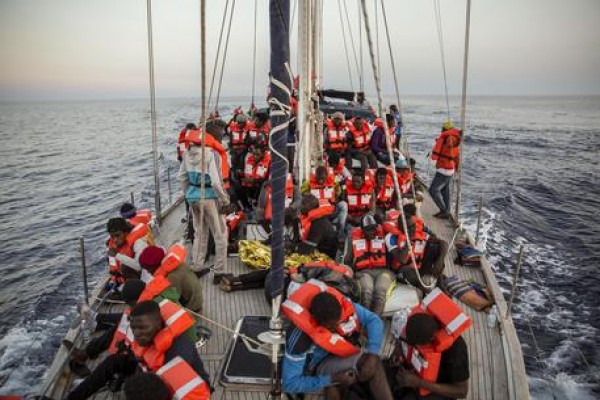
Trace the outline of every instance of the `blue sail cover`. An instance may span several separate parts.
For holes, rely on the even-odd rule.
[[[287,152],[287,134],[289,121],[291,77],[289,66],[289,28],[290,6],[289,0],[270,0],[270,34],[271,50],[270,71],[271,77],[270,92],[271,98],[269,99],[270,109],[271,132],[269,141],[272,155],[271,173],[272,203],[273,214],[272,219],[271,264],[271,281],[270,294],[273,299],[284,291],[284,258],[285,254],[284,241],[284,221],[286,176],[288,171]]]

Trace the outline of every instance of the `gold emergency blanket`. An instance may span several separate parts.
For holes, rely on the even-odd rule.
[[[240,260],[250,268],[253,269],[267,269],[270,267],[271,255],[271,248],[257,241],[249,240],[242,240],[238,242]],[[301,255],[297,253],[286,254],[284,264],[286,268],[296,268],[305,263],[312,261],[330,261],[330,258],[326,254],[315,252],[310,255]]]

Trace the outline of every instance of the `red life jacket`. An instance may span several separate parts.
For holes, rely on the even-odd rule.
[[[443,132],[436,140],[431,156],[431,160],[437,160],[436,164],[436,168],[452,170],[456,168],[459,161],[460,144],[462,135],[461,132],[455,129],[451,129]],[[451,137],[457,138],[457,143],[453,146],[448,139]]]
[[[172,399],[183,400],[206,400],[210,399],[210,387],[183,358],[178,356],[166,363],[155,372],[166,385],[171,395]]]
[[[407,169],[402,172],[396,172],[396,173],[398,180],[400,190],[402,194],[408,194],[411,190],[411,186],[413,182],[414,174],[415,173]]]
[[[285,197],[285,208],[289,207],[293,201],[293,183],[292,179],[291,174],[288,173],[286,178]],[[271,221],[272,217],[272,205],[271,196],[272,192],[271,185],[269,184],[265,187],[266,193],[266,202],[265,213],[264,217],[266,221]]]
[[[409,364],[420,378],[428,382],[436,382],[438,376],[442,352],[450,348],[457,338],[472,325],[471,319],[463,312],[464,311],[437,287],[423,299],[422,303],[413,308],[409,317],[418,313],[423,313],[431,315],[440,323],[441,327],[435,334],[431,344],[412,346],[403,341],[401,342],[403,363]],[[421,387],[420,395],[425,396],[431,392]],[[402,326],[401,331],[403,336],[406,336],[406,326]]]
[[[248,137],[255,140],[259,137],[261,133],[264,135],[264,140],[260,141],[258,145],[264,146],[268,146],[270,129],[271,129],[270,125],[270,121],[265,122],[261,127],[257,127],[254,121],[251,121],[247,123],[245,130],[247,138]]]
[[[162,300],[159,305],[161,314],[165,327],[157,333],[152,342],[149,346],[141,346],[138,342],[134,340],[131,345],[131,349],[144,368],[154,372],[158,371],[164,364],[164,358],[166,353],[170,348],[174,340],[179,336],[185,332],[195,324],[194,320],[191,315],[178,305],[168,300]]]
[[[329,168],[330,172],[334,175],[334,180],[339,183],[340,183],[345,180],[343,173],[345,166],[346,162],[345,158],[342,158],[336,166],[332,168],[331,167]]]
[[[242,186],[249,187],[254,187],[258,185],[257,180],[265,180],[268,178],[271,159],[270,152],[267,151],[264,156],[262,160],[259,162],[256,161],[254,156],[252,153],[248,153],[245,158],[244,168],[242,182]],[[256,181],[248,181],[248,179],[253,179]]]
[[[220,142],[216,140],[213,136],[209,134],[205,134],[205,146],[210,148],[214,150],[218,153],[220,157],[220,161],[221,173],[223,181],[223,186],[226,190],[230,188],[229,175],[230,177],[230,168],[229,163],[228,156],[226,151]],[[190,145],[202,146],[202,136],[200,130],[190,130],[187,134],[187,139]]]
[[[420,269],[429,236],[424,230],[424,226],[423,221],[414,215],[412,218],[415,224],[415,228],[414,233],[410,236],[414,256],[417,269]],[[385,227],[386,231],[397,236],[397,245],[399,249],[403,249],[406,244],[406,236],[397,226],[397,219],[395,223],[390,221],[386,222]],[[394,258],[391,266],[393,270],[398,271],[401,267],[408,266],[413,266],[411,257],[409,255],[406,264],[400,265]]]
[[[148,209],[137,210],[135,217],[130,218],[126,220],[132,225],[135,226],[139,224],[149,224],[152,218],[152,211]]]
[[[331,119],[326,121],[327,133],[328,142],[325,143],[325,148],[329,150],[336,151],[345,151],[347,146],[346,141],[346,135],[348,131],[348,127],[346,123],[342,122],[340,126],[336,127]]]
[[[354,189],[351,180],[346,180],[346,191],[348,202],[348,211],[349,215],[355,217],[365,215],[370,209],[370,205],[373,194],[373,184],[372,180],[365,180],[363,186],[358,190]]]
[[[167,253],[163,259],[159,268],[155,271],[153,275],[156,279],[157,276],[166,276],[170,273],[176,269],[184,262],[187,255],[187,251],[184,245],[176,243],[170,247]]]
[[[310,189],[311,193],[319,200],[320,205],[328,205],[335,204],[335,181],[333,175],[328,175],[322,186],[317,181],[315,173],[311,173],[309,179]]]
[[[236,231],[235,230],[238,226],[240,222],[247,219],[246,213],[243,211],[236,211],[238,212],[231,213],[226,216],[226,223],[228,230],[228,236],[231,236],[232,232]]]
[[[345,297],[339,292],[316,279],[312,279],[301,285],[282,305],[282,311],[291,322],[299,329],[310,337],[314,343],[328,352],[340,357],[347,357],[358,353],[361,350],[351,342],[352,337],[360,333],[361,327],[352,302]],[[336,333],[332,332],[318,324],[310,314],[309,309],[313,298],[318,294],[324,292],[332,294],[340,304],[342,311],[340,318],[343,322],[339,324]]]
[[[154,276],[152,280],[148,282],[144,290],[138,298],[137,302],[152,300],[158,296],[166,290],[172,286],[170,281],[163,274]]]
[[[385,209],[389,209],[393,207],[394,184],[391,175],[388,170],[385,181],[384,185],[380,188],[375,187],[376,201],[376,207]]]
[[[352,229],[351,234],[354,265],[356,270],[379,268],[386,268],[386,250],[383,229],[378,225],[375,238],[371,240],[367,240],[364,235],[362,228],[356,228]]]
[[[246,147],[245,142],[245,135],[247,122],[241,129],[239,125],[236,121],[232,121],[229,125],[230,138],[230,147],[237,149],[243,149]]]
[[[354,139],[353,147],[357,149],[362,149],[367,147],[370,145],[371,137],[371,129],[369,125],[366,121],[363,121],[362,128],[360,131],[355,128],[353,123],[351,123],[349,128],[352,135]]]
[[[126,307],[120,320],[116,330],[114,334],[108,350],[109,354],[116,354],[119,349],[119,343],[124,342],[125,346],[130,346],[134,339],[133,333],[130,327],[129,320],[130,308]]]
[[[312,223],[313,221],[323,217],[331,215],[335,212],[335,207],[330,205],[328,206],[321,206],[318,208],[309,211],[307,215],[301,215],[300,218],[301,225],[300,232],[302,240],[307,241],[308,237]]]
[[[118,248],[116,246],[112,238],[109,238],[107,245],[110,249],[114,249],[117,253],[122,254],[131,258],[135,256],[133,248],[136,241],[145,237],[149,231],[148,225],[144,224],[138,224],[133,228],[131,232],[127,234],[124,245]],[[111,281],[120,284],[125,282],[121,272],[121,262],[116,257],[108,256],[109,268],[109,273],[111,276]]]

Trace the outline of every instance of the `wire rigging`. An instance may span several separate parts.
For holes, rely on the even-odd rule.
[[[340,26],[342,33],[343,40],[347,67],[349,79],[351,89],[354,93],[354,85],[352,73],[352,69],[350,61],[350,58],[348,50],[348,46],[346,37],[345,26],[343,19],[342,8],[340,1],[341,0],[337,0],[338,4],[338,8],[340,21]]]
[[[221,48],[224,31],[226,20],[227,13],[230,2],[230,0],[227,0],[223,11],[223,15],[221,23],[221,26],[217,48],[217,52],[215,58],[212,75],[208,98],[210,103],[212,98],[213,88],[215,82],[217,69],[219,62]]]
[[[344,7],[345,14],[348,30],[350,37],[350,41],[352,46],[353,56],[355,62],[355,66],[357,73],[359,81],[360,82],[362,81],[362,77],[360,68],[357,55],[355,42],[354,39],[351,26],[347,7],[346,0],[342,0],[342,3]]]
[[[215,110],[218,110],[219,103],[222,84],[224,74],[224,70],[226,63],[226,61],[230,39],[230,36],[233,18],[235,7],[236,0],[232,0],[232,6],[230,12],[229,23],[228,27],[227,34],[221,67],[219,83],[216,97]]]
[[[441,12],[441,8],[439,0],[433,0],[433,4],[436,24],[440,53],[444,84],[445,95],[445,99],[447,115],[447,119],[450,120],[451,118],[449,100],[449,96],[447,78],[445,55],[444,45],[443,38],[443,30]]]
[[[257,16],[258,2],[259,1],[255,0],[254,15],[254,27],[253,50],[253,57],[252,80],[252,92],[251,105],[253,109],[255,102],[255,97],[256,75],[256,62],[257,28]]]

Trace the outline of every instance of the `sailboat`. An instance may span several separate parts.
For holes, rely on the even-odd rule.
[[[289,62],[290,0],[270,0],[271,60],[271,97],[269,102],[271,123],[270,146],[273,155],[271,185],[273,210],[271,252],[271,267],[274,284],[270,289],[271,307],[265,300],[261,290],[224,293],[204,278],[205,311],[202,318],[213,327],[214,335],[197,350],[212,379],[211,385],[215,388],[211,399],[245,399],[282,398],[280,362],[285,335],[280,309],[284,293],[284,197],[286,177],[289,167],[285,154],[289,112],[289,101],[293,80]],[[465,279],[470,279],[489,287],[497,308],[497,320],[491,320],[487,314],[464,308],[474,325],[464,335],[469,350],[471,375],[467,399],[529,399],[526,374],[520,346],[508,307],[488,261],[483,258],[479,270],[455,265],[456,249],[452,247],[445,260],[447,272]],[[300,49],[298,135],[300,139],[295,173],[302,182],[322,155],[320,128],[323,124],[322,115],[312,96],[320,89],[318,80],[320,64],[317,48],[322,19],[319,14],[324,0],[300,0],[298,30]],[[61,346],[53,361],[39,395],[62,400],[69,392],[78,379],[68,367],[69,348]],[[158,221],[153,228],[157,244],[168,247],[181,238],[185,227],[180,220],[186,209],[181,197],[163,212],[158,195],[156,203]],[[421,210],[425,223],[442,239],[452,243],[459,239],[476,246],[474,237],[454,221],[434,219],[432,215],[437,210],[431,198],[425,192]],[[124,304],[107,301],[104,290],[106,280],[102,280],[88,297],[91,308],[100,312],[122,312]],[[79,345],[88,334],[85,321],[75,321],[64,339]],[[246,268],[238,257],[228,257],[227,271],[236,275],[246,272]],[[386,336],[383,354],[390,355],[395,341],[390,332],[390,319],[385,320]],[[122,399],[122,393],[106,391],[94,395],[94,399]],[[378,116],[383,116],[381,94],[378,90]],[[154,156],[156,161],[156,128],[153,132]],[[87,364],[91,370],[100,362],[101,358]],[[158,194],[159,181],[155,166],[155,182]],[[366,18],[365,0],[361,5]],[[322,398],[319,393],[308,398]],[[201,121],[205,120],[204,104]],[[375,77],[378,70],[373,62]],[[394,185],[398,192],[397,178]]]

